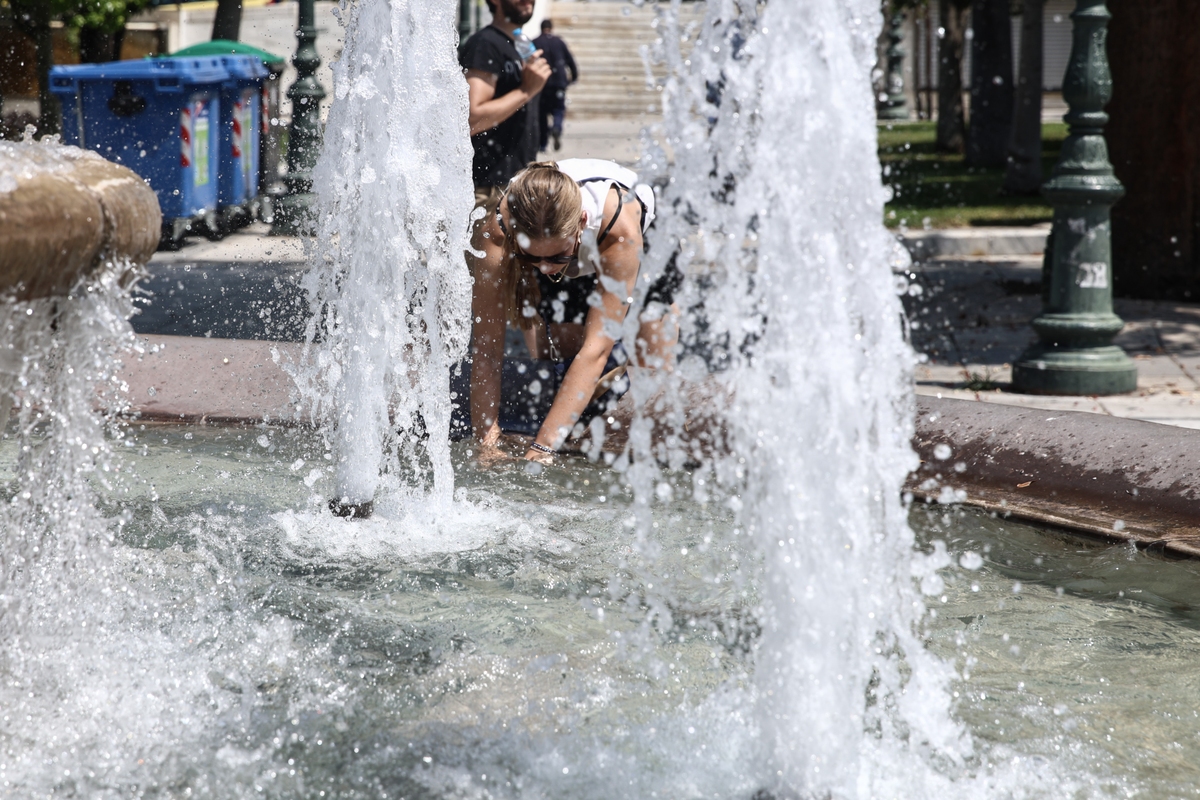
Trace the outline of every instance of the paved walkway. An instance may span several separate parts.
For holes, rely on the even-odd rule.
[[[563,148],[559,151],[550,151],[542,154],[541,158],[552,159],[581,158],[601,158],[615,161],[631,167],[639,159],[642,149],[640,137],[643,129],[661,122],[661,117],[649,113],[620,118],[575,117],[568,115],[564,123]]]
[[[1116,340],[1134,359],[1139,372],[1137,393],[1108,397],[1066,397],[1023,395],[1010,392],[1011,364],[1034,338],[1029,322],[1041,309],[1041,256],[1010,256],[966,259],[936,259],[914,266],[910,295],[904,299],[913,326],[912,343],[925,360],[916,371],[917,394],[967,399],[1032,408],[1084,411],[1200,429],[1200,305],[1165,302],[1117,299],[1115,309],[1127,324]]]

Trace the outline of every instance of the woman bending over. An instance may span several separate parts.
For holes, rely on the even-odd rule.
[[[643,250],[643,232],[654,216],[654,194],[648,185],[638,184],[636,174],[612,162],[588,159],[571,160],[535,163],[513,177],[494,209],[488,207],[475,230],[473,244],[484,256],[474,259],[472,362],[470,404],[473,433],[484,447],[497,446],[501,432],[498,423],[505,330],[509,322],[523,331],[532,356],[564,364],[566,373],[525,458],[547,462],[580,424],[585,424],[628,388],[624,372],[627,356],[617,337],[633,297]],[[648,366],[668,366],[677,337],[669,292],[675,282],[676,272],[650,290],[640,329],[635,349],[639,363]]]

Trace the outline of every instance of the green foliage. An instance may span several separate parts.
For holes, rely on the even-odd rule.
[[[76,31],[86,28],[106,33],[114,33],[122,29],[130,17],[149,6],[149,0],[0,0],[0,6],[9,6],[12,10],[14,19],[19,26],[28,32],[48,24],[53,19],[61,20],[67,28]]]
[[[883,183],[892,190],[893,199],[885,205],[885,222],[888,227],[935,228],[987,225],[1025,225],[1048,222],[1052,216],[1052,208],[1040,197],[1015,197],[1002,194],[1004,170],[966,167],[962,155],[939,153],[935,148],[936,131],[933,122],[882,124],[878,130],[879,157],[883,171]],[[1043,174],[1048,177],[1052,172],[1067,131],[1063,124],[1044,124],[1043,129]]]
[[[74,0],[63,4],[72,7],[65,10],[62,19],[68,27],[79,29],[87,28],[107,33],[114,33],[122,29],[130,17],[149,6],[149,0]]]
[[[12,11],[14,21],[26,34],[31,34],[38,29],[43,29],[48,26],[51,20],[61,18],[62,14],[75,4],[75,0],[0,0],[0,7],[9,7]]]

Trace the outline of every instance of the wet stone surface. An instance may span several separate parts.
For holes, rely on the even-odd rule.
[[[131,320],[135,333],[144,334],[277,341],[303,341],[308,309],[307,297],[299,284],[305,265],[298,263],[240,263],[205,261],[160,264],[152,261],[148,268],[149,276],[141,281],[135,302],[140,312]]]
[[[920,358],[915,377],[917,393],[1058,410],[1078,410],[1200,428],[1200,306],[1169,301],[1115,300],[1115,311],[1127,324],[1114,341],[1133,357],[1140,373],[1136,394],[1111,397],[1051,397],[1010,393],[1011,364],[1035,337],[1029,322],[1041,311],[1041,256],[1006,256],[958,260],[936,259],[913,265],[907,273],[908,290],[903,299],[912,344]]]

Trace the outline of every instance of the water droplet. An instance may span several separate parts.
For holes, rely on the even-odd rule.
[[[960,556],[959,563],[965,569],[974,571],[980,569],[984,563],[982,556],[978,553],[973,551],[967,551]]]

